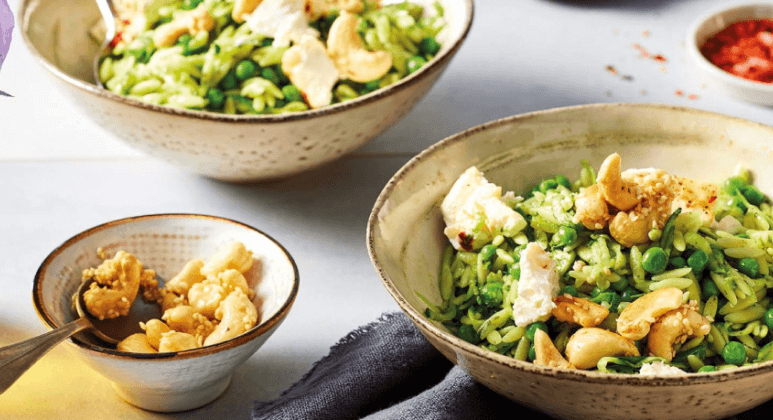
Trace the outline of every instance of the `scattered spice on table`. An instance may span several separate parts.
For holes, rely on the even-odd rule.
[[[733,23],[706,41],[701,48],[702,54],[713,64],[730,73],[750,80],[768,83],[773,82],[773,20],[767,19],[749,20]]]

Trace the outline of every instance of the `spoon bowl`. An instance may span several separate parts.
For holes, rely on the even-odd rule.
[[[116,14],[112,0],[95,0],[104,21],[105,29],[104,38],[94,59],[93,64],[94,79],[96,84],[101,87],[104,87],[99,76],[99,70],[101,59],[109,50],[110,45],[115,37],[116,33]]]

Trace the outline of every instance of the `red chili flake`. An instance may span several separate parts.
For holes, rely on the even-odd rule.
[[[468,235],[463,232],[461,232],[458,234],[460,246],[466,251],[472,251],[472,247],[473,237]]]
[[[122,41],[122,32],[117,32],[114,37],[111,41],[110,43],[110,47],[113,48],[120,42]]]
[[[614,75],[618,73],[617,72],[616,68],[612,65],[607,65],[606,68],[607,72],[608,72]]]
[[[661,62],[665,62],[667,61],[666,57],[660,54],[658,54],[653,57],[653,59],[656,61]]]
[[[691,94],[686,97],[690,100],[696,100],[700,97],[696,94]]]
[[[675,92],[675,95],[679,97],[681,97],[685,94],[684,93],[681,89],[677,89]]]
[[[730,25],[705,42],[701,49],[702,54],[712,63],[722,69],[732,74],[751,80],[768,83],[773,82],[773,20],[769,19],[741,21]]]
[[[713,203],[717,198],[717,196],[713,196],[709,199],[709,203]]]

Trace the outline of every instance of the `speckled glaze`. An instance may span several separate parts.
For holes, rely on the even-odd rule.
[[[95,85],[91,67],[99,44],[89,36],[89,29],[102,22],[93,0],[22,0],[20,10],[20,29],[26,44],[38,61],[55,79],[71,101],[96,123],[131,146],[147,154],[205,176],[227,181],[256,181],[283,177],[304,171],[339,158],[380,134],[403,118],[431,87],[460,47],[469,30],[473,15],[473,0],[439,0],[444,7],[447,26],[438,37],[443,46],[438,55],[419,71],[392,85],[351,101],[306,112],[282,115],[231,116],[201,111],[190,111],[151,105],[114,94]]]
[[[253,300],[259,312],[259,322],[254,328],[237,337],[214,345],[176,353],[142,354],[125,353],[103,347],[89,332],[81,332],[68,339],[68,347],[88,365],[108,379],[120,396],[130,403],[147,410],[167,412],[188,410],[207,404],[222,394],[230,382],[232,372],[255,353],[275,331],[287,315],[298,293],[299,281],[298,270],[292,258],[282,246],[259,230],[237,222],[212,216],[184,214],[161,214],[117,220],[87,230],[67,240],[44,260],[36,274],[33,287],[33,299],[36,310],[47,327],[53,329],[73,320],[77,315],[72,311],[71,298],[79,286],[83,269],[96,266],[101,262],[96,253],[98,247],[104,248],[109,257],[120,249],[132,253],[148,268],[154,269],[161,279],[170,279],[192,258],[208,259],[219,248],[233,241],[242,241],[257,259],[245,276],[255,295]]]
[[[686,49],[693,62],[699,69],[705,78],[710,81],[712,85],[730,97],[747,102],[763,105],[773,105],[773,84],[753,81],[729,73],[716,66],[703,56],[700,49],[708,39],[735,22],[757,19],[773,19],[773,5],[769,2],[752,2],[752,3],[728,5],[711,11],[700,17],[690,25],[686,39]]]
[[[768,176],[773,168],[773,128],[745,120],[687,108],[645,104],[603,104],[554,109],[510,117],[478,126],[443,140],[417,155],[395,174],[378,197],[368,222],[367,244],[370,257],[387,290],[430,342],[448,358],[484,385],[509,398],[558,418],[577,419],[718,419],[747,410],[773,397],[773,362],[727,371],[672,377],[620,375],[542,367],[486,351],[454,337],[439,324],[422,316],[425,306],[417,296],[417,291],[435,303],[440,303],[437,278],[442,250],[446,243],[439,204],[461,172],[473,165],[481,169],[489,180],[508,190],[520,191],[546,177],[561,173],[571,178],[579,175],[581,159],[586,159],[596,168],[609,153],[620,152],[624,168],[658,167],[679,175],[718,182],[731,174],[739,163],[753,171],[756,185],[768,194],[773,192],[773,180]]]

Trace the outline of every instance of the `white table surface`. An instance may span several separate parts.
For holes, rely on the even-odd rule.
[[[448,135],[492,119],[554,107],[603,102],[650,102],[688,106],[741,117],[769,124],[773,122],[773,110],[727,99],[701,78],[685,53],[684,40],[689,23],[709,9],[732,2],[717,0],[576,0],[477,0],[470,36],[436,85],[403,121],[359,150],[326,167],[282,181],[248,185],[233,185],[198,177],[138,153],[106,133],[71,106],[27,50],[17,27],[8,57],[0,73],[0,89],[14,96],[0,99],[0,346],[46,332],[31,304],[31,282],[40,263],[52,249],[71,236],[91,226],[122,217],[154,213],[193,212],[229,217],[260,228],[285,245],[297,261],[301,280],[299,297],[284,324],[257,354],[236,371],[232,384],[222,398],[201,409],[172,415],[147,412],[124,403],[113,393],[109,383],[70,355],[63,345],[52,351],[0,398],[0,419],[69,418],[74,407],[80,407],[80,418],[135,419],[164,418],[248,418],[253,400],[274,398],[299,378],[341,338],[354,328],[373,321],[384,312],[399,310],[373,270],[365,248],[365,226],[371,207],[385,183],[411,156]],[[666,57],[665,63],[641,57],[642,49]],[[8,0],[16,14],[19,0]]]

